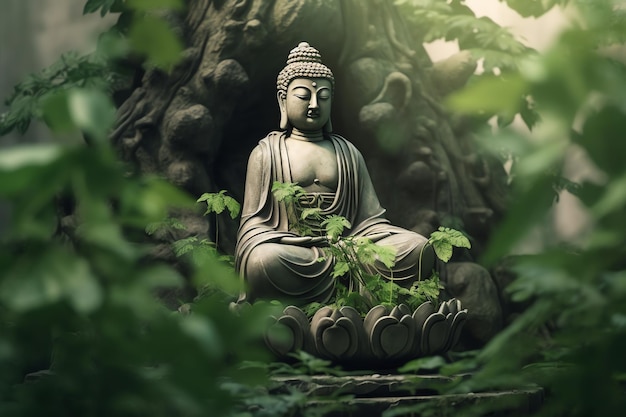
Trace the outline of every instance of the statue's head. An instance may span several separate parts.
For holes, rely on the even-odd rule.
[[[307,42],[301,42],[297,47],[291,50],[286,65],[279,74],[277,80],[277,96],[281,114],[280,129],[288,129],[290,125],[304,131],[312,131],[322,129],[327,132],[331,131],[330,113],[332,96],[334,88],[334,77],[331,70],[321,62],[321,56],[318,50],[312,47]]]

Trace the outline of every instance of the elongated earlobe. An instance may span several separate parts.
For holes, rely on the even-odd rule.
[[[288,121],[286,107],[285,98],[281,96],[281,92],[277,92],[277,98],[279,106],[280,112],[280,117],[279,128],[282,130],[287,130],[288,126]]]

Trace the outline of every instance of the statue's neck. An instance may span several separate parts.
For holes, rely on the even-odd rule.
[[[315,142],[321,141],[325,139],[324,135],[322,130],[316,131],[301,131],[294,127],[291,131],[289,138],[302,141]]]

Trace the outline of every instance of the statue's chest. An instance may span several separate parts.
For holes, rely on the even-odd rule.
[[[292,180],[302,186],[306,191],[313,192],[333,192],[337,190],[338,176],[338,169],[336,155],[334,148],[331,142],[326,140],[319,142],[307,142],[291,140],[287,142],[287,149]]]

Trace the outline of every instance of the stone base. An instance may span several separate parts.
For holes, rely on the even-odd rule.
[[[452,381],[449,377],[437,375],[385,375],[373,374],[353,376],[288,376],[271,378],[275,386],[272,393],[285,393],[290,389],[296,389],[307,394],[311,399],[306,407],[319,407],[341,404],[341,410],[330,411],[325,417],[357,416],[362,417],[380,417],[385,411],[394,416],[420,416],[419,407],[428,407],[428,417],[444,417],[457,415],[461,408],[471,408],[472,414],[477,416],[502,417],[528,416],[537,411],[543,402],[543,389],[539,387],[475,393],[438,395],[438,391],[443,385]],[[463,375],[462,378],[469,378],[469,375]]]

